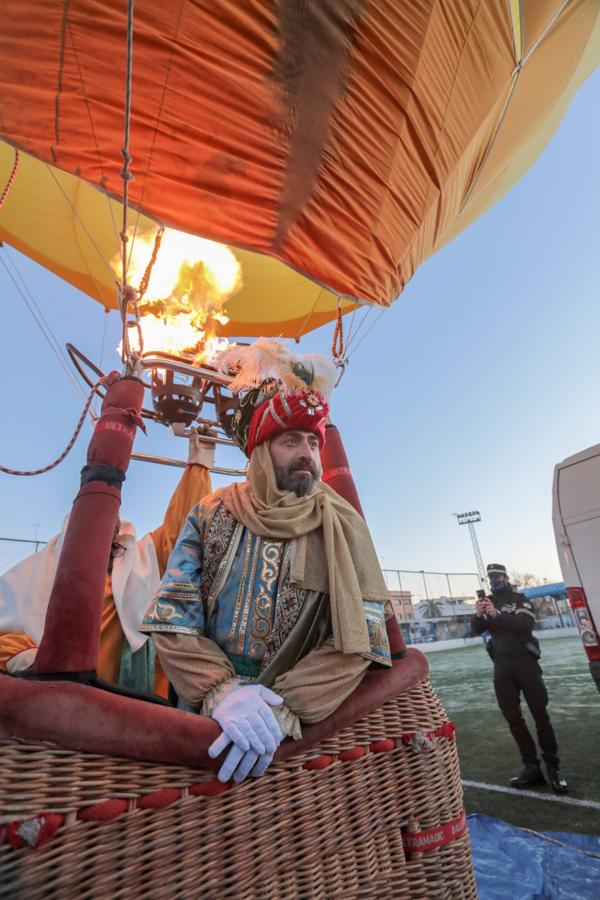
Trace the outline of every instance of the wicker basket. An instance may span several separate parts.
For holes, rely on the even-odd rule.
[[[51,811],[65,817],[51,840],[41,846],[16,849],[5,839],[0,848],[0,897],[12,900],[130,898],[235,898],[241,900],[280,900],[291,898],[476,898],[464,812],[456,746],[444,712],[427,682],[423,682],[309,752],[272,765],[265,776],[232,786],[219,796],[196,796],[219,788],[212,772],[58,750],[42,744],[1,741],[0,823],[21,822]],[[86,814],[102,815],[118,797],[127,800],[127,809],[108,821],[81,821]],[[407,847],[422,847],[424,852],[408,852]]]

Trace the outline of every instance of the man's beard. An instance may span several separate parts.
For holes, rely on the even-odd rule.
[[[283,466],[273,463],[276,480],[278,488],[283,491],[291,491],[296,493],[300,497],[306,496],[313,493],[321,476],[321,472],[309,458],[296,461],[288,466]],[[298,470],[307,469],[312,474],[300,473],[299,475]]]

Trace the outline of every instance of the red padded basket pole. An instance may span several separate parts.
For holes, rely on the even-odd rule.
[[[110,384],[102,404],[101,414],[88,448],[87,464],[94,472],[108,472],[116,475],[117,484],[98,479],[89,481],[81,487],[74,501],[47,610],[44,633],[31,671],[37,674],[68,673],[97,671],[102,611],[105,592],[106,575],[121,496],[119,474],[123,476],[128,467],[144,396],[144,386],[139,379],[131,377],[120,378],[115,374],[115,380]]]
[[[321,454],[321,458],[323,470],[322,481],[328,484],[353,506],[364,519],[364,514],[340,434],[336,426],[330,423],[326,427],[326,439]],[[406,652],[406,645],[395,615],[385,621],[391,653],[397,658]]]

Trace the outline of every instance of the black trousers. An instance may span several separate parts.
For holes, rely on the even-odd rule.
[[[496,660],[494,668],[494,686],[498,703],[518,746],[524,763],[537,763],[538,757],[536,746],[521,712],[520,694],[523,695],[535,722],[538,741],[545,762],[555,766],[559,764],[556,737],[547,711],[548,695],[542,676],[542,671],[536,659],[532,656],[511,660]]]

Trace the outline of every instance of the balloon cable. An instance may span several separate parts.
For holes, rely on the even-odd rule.
[[[36,301],[23,276],[17,267],[14,260],[7,253],[0,256],[0,262],[13,284],[49,346],[56,359],[75,389],[85,401],[86,396],[78,382],[69,368],[68,360],[65,356],[49,324]]]
[[[118,289],[119,283],[114,272],[107,259],[99,247],[84,220],[80,215],[75,205],[63,187],[56,174],[53,166],[46,164],[46,168],[73,214],[75,218],[90,241],[104,267],[108,270]]]
[[[382,307],[379,312],[377,316],[372,322],[369,328],[365,331],[352,350],[352,354],[355,353],[363,342],[380,320],[382,316],[386,311],[389,307]],[[361,325],[366,321],[366,315],[363,319]],[[349,360],[351,354],[348,354],[347,359]],[[358,328],[356,333],[358,335]],[[372,308],[371,306],[369,310]]]

